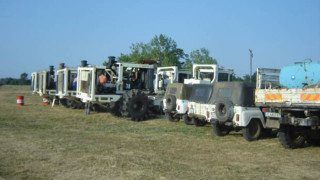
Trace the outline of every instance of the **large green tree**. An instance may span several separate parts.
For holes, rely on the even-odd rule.
[[[160,36],[155,36],[151,41],[150,43],[151,47],[151,51],[152,57],[160,61],[163,67],[164,66],[176,66],[181,67],[181,64],[180,59],[183,59],[187,57],[187,53],[186,55],[183,50],[177,47],[177,43],[169,37],[166,36],[162,34],[158,35]]]
[[[123,62],[129,62],[136,61],[142,59],[152,59],[151,51],[151,47],[150,44],[145,44],[141,42],[140,43],[136,43],[131,45],[130,47],[131,53],[129,54],[123,54],[122,52],[118,58],[118,61]]]
[[[209,50],[205,48],[202,48],[195,50],[190,53],[189,59],[186,60],[186,63],[184,67],[186,69],[192,69],[192,64],[217,64],[217,60],[211,57],[210,54]]]
[[[181,59],[184,59],[188,57],[188,55],[184,53],[183,49],[179,48],[178,48],[177,44],[173,39],[162,34],[161,33],[158,37],[157,34],[149,43],[145,44],[141,42],[142,43],[136,43],[131,45],[130,47],[131,53],[127,54],[120,54],[120,57],[118,57],[118,61],[125,62],[132,61],[136,61],[142,59],[152,59],[160,61],[162,66],[176,66],[181,67]]]

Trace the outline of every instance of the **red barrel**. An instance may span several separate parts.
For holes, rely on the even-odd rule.
[[[48,105],[49,103],[48,97],[44,96],[42,97],[43,99],[43,104]]]
[[[23,106],[24,104],[24,96],[17,96],[17,105],[19,106]]]

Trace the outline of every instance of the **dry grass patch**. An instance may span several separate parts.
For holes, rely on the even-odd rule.
[[[93,113],[88,116],[84,115],[84,110],[74,110],[61,107],[53,107],[43,105],[40,97],[36,95],[31,95],[27,86],[1,86],[0,92],[0,177],[7,179],[258,179],[320,179],[320,174],[319,170],[320,166],[319,147],[310,147],[302,149],[292,150],[283,149],[276,138],[268,138],[253,142],[246,142],[240,133],[233,133],[225,137],[218,137],[213,134],[210,126],[200,127],[188,126],[181,123],[172,123],[164,119],[156,119],[137,123],[105,113]],[[25,95],[25,106],[20,107],[16,105],[16,95]]]

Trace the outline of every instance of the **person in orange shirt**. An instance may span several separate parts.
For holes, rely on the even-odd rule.
[[[101,72],[100,76],[99,77],[99,83],[102,83],[103,84],[107,82],[107,79],[105,74],[103,73],[105,72]]]

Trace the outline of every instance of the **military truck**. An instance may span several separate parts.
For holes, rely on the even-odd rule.
[[[171,83],[173,84],[169,84],[165,93],[164,98],[163,108],[167,119],[172,122],[175,122],[180,121],[181,117],[187,125],[189,125],[193,124],[192,120],[186,114],[188,106],[188,100],[191,94],[192,89],[192,85],[190,84],[176,83]]]
[[[211,84],[215,82],[222,81],[232,81],[233,70],[220,68],[219,69],[218,65],[212,64],[194,64],[192,69],[193,75],[192,73],[192,78],[183,80],[185,85],[180,84],[172,85],[167,88],[167,91],[163,101],[164,101],[164,106],[163,108],[169,121],[178,121],[182,118],[187,125],[192,125],[196,120],[195,124],[200,126],[205,124],[202,119],[196,118],[199,113],[198,108],[201,103],[197,104],[197,102],[189,102],[192,103],[188,107],[190,96],[194,90],[193,99],[199,99],[195,93],[196,92],[194,88],[193,84]],[[187,111],[189,107],[190,109],[192,105],[193,112],[192,112],[189,117]],[[174,90],[177,89],[177,91]]]
[[[116,62],[114,57],[110,55],[109,61],[107,66],[98,66],[78,67],[78,80],[77,93],[76,97],[81,99],[82,102],[86,103],[86,112],[88,115],[90,104],[94,104],[95,106],[104,107],[105,109],[117,115],[121,115],[135,121],[145,120],[154,115],[160,114],[162,111],[161,105],[167,82],[178,80],[179,74],[177,68],[157,67],[159,65],[153,60],[143,60],[136,63],[128,63]],[[99,76],[105,73],[107,82],[103,83],[99,83]],[[155,69],[157,69],[157,73],[155,73]]]
[[[267,72],[274,72],[275,70],[262,68],[257,70],[257,88],[255,91],[255,105],[260,108],[267,120],[272,120],[280,124],[278,136],[279,140],[283,147],[288,148],[298,148],[304,146],[306,140],[311,144],[319,144],[320,140],[320,87],[318,75],[319,75],[319,69],[313,67],[317,67],[320,63],[310,63],[305,62],[303,63],[297,63],[289,68],[284,66],[281,70],[280,77],[276,78],[268,78]],[[288,79],[288,78],[292,80],[288,82],[288,87],[283,87],[281,83],[279,83],[279,79]],[[307,80],[316,84],[310,85],[303,83]],[[300,74],[298,77],[295,73]],[[295,79],[301,79],[298,81]]]
[[[188,101],[188,105],[187,114],[190,119],[191,119],[191,123],[189,124],[193,124],[197,126],[203,126],[207,124],[209,122],[206,120],[206,116],[203,116],[203,111],[205,110],[200,107],[204,104],[207,104],[211,97],[214,90],[214,85],[216,83],[211,84],[193,84],[191,94]]]
[[[242,130],[243,137],[248,141],[256,140],[260,138],[263,132],[269,132],[273,128],[277,128],[277,126],[273,127],[268,124],[269,122],[264,117],[262,112],[260,108],[255,106],[255,99],[254,95],[255,85],[254,83],[242,82],[218,82],[214,84],[214,91],[209,102],[210,105],[207,105],[203,110],[208,112],[206,114],[211,121],[214,133],[218,136],[223,136],[229,134],[230,131],[238,131]]]

